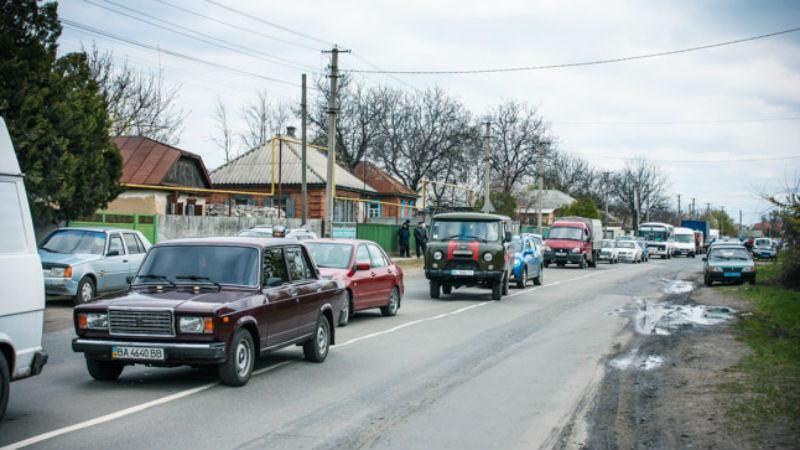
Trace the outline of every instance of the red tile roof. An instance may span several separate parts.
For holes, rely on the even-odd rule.
[[[123,171],[120,183],[151,185],[162,185],[165,177],[174,164],[182,157],[189,158],[195,160],[207,187],[212,186],[209,177],[201,156],[142,136],[119,136],[113,138],[113,142],[118,146],[123,158]]]
[[[417,197],[417,193],[406,186],[401,182],[397,180],[380,168],[373,164],[368,162],[360,162],[352,171],[353,175],[370,185],[380,194],[398,194],[402,196]]]

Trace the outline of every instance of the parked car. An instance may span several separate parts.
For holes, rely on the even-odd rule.
[[[128,289],[128,278],[136,273],[151,243],[139,231],[113,228],[93,227],[91,228],[62,228],[54,231],[45,238],[39,247],[39,253],[42,263],[46,294],[54,296],[71,296],[76,305],[92,301],[97,294]]]
[[[251,376],[255,361],[261,355],[287,346],[302,345],[306,360],[324,362],[330,346],[335,343],[334,324],[338,321],[345,295],[344,285],[336,281],[322,278],[302,243],[282,239],[250,239],[233,237],[185,239],[165,242],[154,246],[147,255],[128,292],[74,308],[74,323],[77,336],[72,343],[73,351],[84,353],[89,374],[97,380],[110,381],[118,378],[126,365],[140,364],[168,367],[184,365],[216,366],[219,377],[225,385],[243,386]]]
[[[338,325],[346,326],[356,312],[380,307],[381,314],[385,316],[395,316],[399,310],[404,292],[404,275],[402,269],[395,264],[382,248],[372,241],[360,240],[344,240],[323,239],[303,241],[324,278],[340,280],[345,288],[345,297]]]
[[[517,236],[513,236],[512,243],[515,252],[514,265],[512,271],[512,278],[515,282],[518,288],[525,288],[529,279],[533,280],[534,285],[541,285],[543,282],[544,269],[542,255],[533,238],[529,235],[521,235]]]
[[[431,298],[438,299],[441,293],[450,294],[453,289],[464,286],[474,286],[492,289],[492,300],[501,300],[502,296],[508,294],[512,268],[511,227],[511,219],[507,216],[469,212],[455,212],[436,215],[433,219],[429,241],[426,247],[425,268],[425,275],[429,282],[429,293]]]
[[[240,237],[270,238],[274,237],[273,236],[271,227],[270,229],[262,228],[250,228],[252,229],[247,229],[239,231],[235,236]]]
[[[715,282],[742,282],[746,281],[754,285],[756,281],[756,268],[754,262],[746,248],[740,245],[720,244],[709,246],[707,257],[703,257],[704,265],[704,281],[707,286],[711,286]]]
[[[752,252],[753,257],[759,259],[773,259],[776,257],[777,253],[775,246],[771,238],[758,238],[754,240]]]
[[[623,240],[616,243],[618,251],[618,256],[620,261],[634,263],[638,263],[642,262],[642,252],[641,248],[637,242],[633,240]]]
[[[601,243],[601,250],[597,261],[606,261],[612,264],[618,263],[619,259],[619,251],[614,240],[608,239],[604,239]]]
[[[309,231],[302,228],[297,228],[299,229],[294,229],[287,232],[285,237],[289,239],[294,239],[300,241],[318,239],[318,236],[313,231]]]
[[[44,285],[40,259],[36,251],[35,235],[24,182],[24,175],[20,169],[10,137],[4,121],[0,117],[0,203],[2,210],[0,217],[0,229],[2,233],[0,240],[0,272],[4,277],[0,287],[0,420],[3,419],[10,397],[11,382],[40,374],[48,359],[48,353],[42,348],[43,321],[45,302]]]
[[[649,262],[649,255],[650,257],[649,247],[648,247],[645,239],[643,238],[637,238],[636,241],[640,248],[641,248],[642,252],[643,261],[645,262]]]

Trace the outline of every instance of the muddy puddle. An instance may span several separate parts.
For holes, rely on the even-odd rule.
[[[640,300],[637,302],[639,307],[635,315],[635,329],[637,333],[645,335],[670,335],[679,330],[686,328],[698,326],[710,326],[719,324],[731,319],[735,316],[736,311],[731,308],[723,306],[689,305],[679,305],[668,303],[650,303]]]
[[[695,286],[693,282],[684,280],[672,280],[662,279],[662,283],[664,284],[663,291],[666,294],[670,295],[688,293],[694,290]]]
[[[665,361],[663,357],[653,354],[640,354],[638,348],[634,348],[634,349],[609,361],[609,365],[614,368],[620,370],[652,370],[661,367]]]

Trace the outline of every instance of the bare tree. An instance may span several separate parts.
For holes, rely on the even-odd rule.
[[[240,135],[242,141],[246,148],[250,149],[262,146],[270,140],[273,136],[281,133],[285,128],[295,117],[293,110],[287,103],[281,102],[273,103],[270,99],[267,90],[260,90],[251,103],[242,108],[241,113],[241,118],[245,123],[246,131]]]
[[[235,157],[233,145],[233,131],[229,122],[227,108],[220,98],[217,98],[214,109],[213,117],[216,127],[216,134],[211,139],[224,153],[226,163],[230,162]]]
[[[614,176],[611,190],[618,198],[632,218],[632,225],[634,229],[638,227],[639,221],[636,211],[648,218],[650,211],[664,210],[668,209],[666,193],[668,181],[666,177],[655,164],[641,158],[627,161],[625,168]]]
[[[133,135],[144,136],[174,145],[179,142],[186,113],[177,106],[181,85],[166,85],[163,74],[163,69],[148,72],[134,70],[126,61],[120,66],[116,65],[112,52],[100,52],[95,45],[89,51],[85,49],[93,78],[97,81],[106,103],[108,112],[112,120],[111,135]]]
[[[599,175],[586,160],[562,151],[552,151],[545,160],[544,183],[547,187],[564,192],[574,197],[584,197],[591,196],[597,203],[600,199],[595,197],[599,181]]]

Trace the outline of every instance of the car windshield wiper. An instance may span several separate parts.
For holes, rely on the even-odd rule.
[[[50,249],[46,247],[41,247],[41,250],[44,250],[48,252],[55,253],[62,253],[55,250]]]
[[[469,235],[465,236],[459,235],[454,235],[446,238],[445,240],[456,239],[466,240],[467,239],[473,239],[478,240],[485,243],[489,241],[485,239],[475,236]]]
[[[168,279],[166,276],[157,274],[145,274],[143,275],[139,275],[135,278],[140,279],[147,279],[161,281],[165,281],[171,285],[175,287],[175,283]],[[152,283],[134,283],[137,284],[154,284]]]
[[[195,275],[180,275],[175,277],[176,281],[177,280],[203,281],[207,283],[215,286],[220,289],[222,285],[212,280],[208,277]]]

